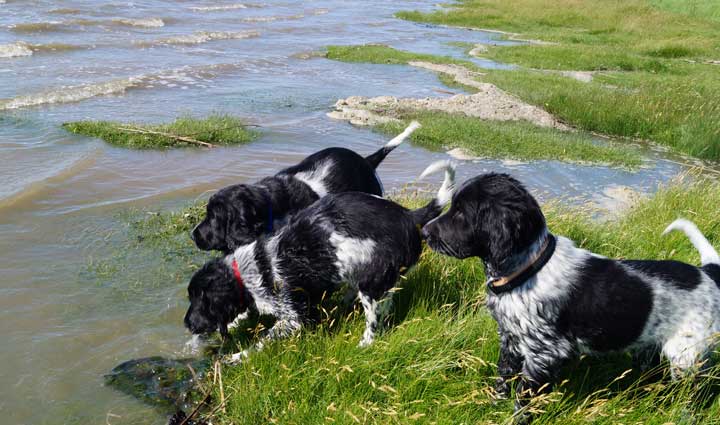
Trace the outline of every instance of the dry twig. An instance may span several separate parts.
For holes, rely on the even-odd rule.
[[[146,134],[162,136],[186,143],[197,144],[205,147],[212,148],[218,147],[216,145],[188,137],[181,136],[169,133],[157,131],[138,128],[122,127],[118,127],[119,130],[125,131],[133,133]]]

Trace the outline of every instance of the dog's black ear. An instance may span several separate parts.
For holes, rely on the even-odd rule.
[[[540,237],[546,226],[544,215],[536,200],[523,186],[519,181],[507,175],[502,174],[494,176],[488,184],[491,196],[481,201],[484,205],[483,212],[478,224],[480,231],[480,240],[487,241],[485,257],[489,263],[499,265],[513,256],[524,252]]]
[[[251,203],[244,202],[240,205],[237,201],[226,206],[227,212],[225,238],[228,249],[232,251],[239,247],[247,244],[254,240],[255,236],[253,229],[254,212],[255,208]]]

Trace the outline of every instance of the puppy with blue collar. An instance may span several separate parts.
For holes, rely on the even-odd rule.
[[[421,126],[413,121],[404,131],[371,155],[364,157],[349,149],[337,147],[324,149],[309,156],[298,164],[283,170],[271,177],[267,177],[253,184],[239,184],[226,187],[213,194],[208,201],[205,218],[192,230],[191,237],[200,250],[216,250],[228,254],[241,246],[249,244],[261,235],[271,233],[281,226],[290,215],[301,210],[327,194],[356,191],[381,196],[383,192],[382,184],[375,170],[384,158]]]

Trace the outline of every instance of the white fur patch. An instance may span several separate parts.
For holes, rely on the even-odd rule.
[[[324,182],[334,164],[331,160],[326,160],[324,163],[318,164],[314,169],[297,173],[293,177],[306,184],[321,198],[327,195],[328,191]]]
[[[339,270],[342,278],[349,281],[353,284],[355,283],[353,278],[358,271],[362,272],[361,267],[372,260],[373,254],[377,243],[371,239],[361,239],[344,236],[337,232],[332,232],[330,238],[330,243],[335,247],[336,251],[337,259],[335,263]]]
[[[362,338],[359,343],[359,347],[367,347],[373,343],[376,331],[381,327],[383,319],[392,306],[392,292],[386,294],[381,300],[377,301],[359,291],[358,296],[361,302],[365,314],[366,326]]]

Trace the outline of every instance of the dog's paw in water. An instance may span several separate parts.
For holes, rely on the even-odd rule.
[[[193,335],[191,339],[186,342],[184,346],[183,352],[192,355],[196,355],[201,352],[202,344],[200,335]]]

